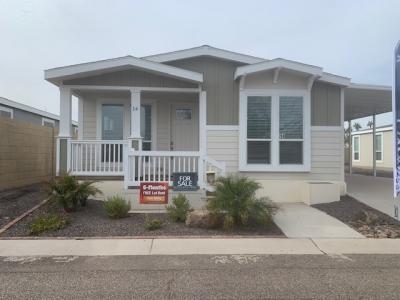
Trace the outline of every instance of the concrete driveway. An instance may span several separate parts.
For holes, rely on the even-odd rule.
[[[389,178],[377,177],[361,175],[351,175],[346,175],[347,193],[352,197],[390,216],[394,217],[394,206],[395,202],[393,196],[393,179]]]

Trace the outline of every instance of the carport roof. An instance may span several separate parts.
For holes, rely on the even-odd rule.
[[[344,99],[345,103],[345,114],[344,118],[346,122],[347,121],[359,118],[370,116],[374,114],[379,114],[388,112],[392,111],[392,90],[390,86],[374,85],[356,84],[352,84],[345,89],[345,95]]]

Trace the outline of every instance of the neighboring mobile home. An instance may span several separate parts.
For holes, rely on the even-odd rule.
[[[303,201],[309,203],[315,193],[330,201],[346,191],[344,175],[344,139],[345,101],[347,97],[355,103],[353,112],[346,117],[361,116],[365,103],[359,101],[375,91],[375,87],[358,85],[353,87],[349,78],[326,73],[319,67],[280,58],[269,60],[207,46],[138,58],[129,56],[45,70],[45,79],[59,87],[61,114],[58,159],[58,172],[68,171],[75,175],[105,178],[103,188],[106,193],[124,193],[130,198],[136,210],[144,207],[137,202],[137,187],[144,181],[159,181],[171,183],[175,172],[194,172],[198,174],[200,202],[204,195],[204,190],[212,190],[206,175],[213,171],[217,176],[230,173],[244,175],[259,181],[263,187],[259,194],[270,197],[274,201],[292,202]],[[70,131],[72,94],[79,98],[79,140],[72,140]],[[109,181],[113,178],[121,181]]]
[[[50,127],[59,128],[59,116],[45,111],[40,110],[30,106],[14,101],[8,99],[0,96],[0,117],[6,118],[28,123]],[[78,126],[77,122],[73,121],[72,124],[72,133],[77,134],[78,130]]]
[[[354,170],[369,171],[373,170],[373,129],[367,129],[358,131],[352,132],[352,167]],[[390,124],[389,126],[377,127],[376,130],[375,147],[376,167],[376,171],[393,172],[393,140],[392,127]]]

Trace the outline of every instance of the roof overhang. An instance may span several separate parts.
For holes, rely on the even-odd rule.
[[[379,114],[388,112],[392,111],[392,89],[390,86],[376,85],[356,84],[352,84],[345,89],[345,121],[347,121],[364,117],[370,116],[374,114]]]
[[[58,85],[64,80],[78,77],[82,77],[101,74],[118,70],[133,68],[154,73],[188,81],[198,83],[203,83],[203,75],[199,73],[147,60],[130,56],[123,57],[80,64],[56,68],[45,70],[45,79],[53,83]]]
[[[243,54],[213,47],[206,45],[201,46],[182,50],[159,54],[143,57],[144,59],[155,62],[165,62],[179,60],[184,59],[201,56],[209,56],[218,58],[226,60],[239,62],[247,64],[252,64],[261,62],[266,61],[265,59]]]

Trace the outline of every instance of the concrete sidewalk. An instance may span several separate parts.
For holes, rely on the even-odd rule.
[[[400,239],[296,239],[274,238],[192,238],[172,239],[165,238],[161,239],[106,239],[70,240],[0,240],[0,256],[12,257],[17,256],[114,256],[137,255],[169,255],[242,254],[275,255],[280,254],[374,254],[400,254]]]
[[[292,238],[365,238],[365,237],[347,225],[340,221],[319,210],[302,203],[279,203],[280,209],[274,217],[274,221],[287,237]]]

